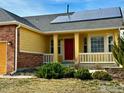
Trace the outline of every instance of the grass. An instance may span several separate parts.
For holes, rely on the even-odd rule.
[[[75,79],[69,79],[53,80],[55,79],[50,80],[44,79],[35,78],[31,79],[0,79],[0,93],[124,93],[124,83],[122,80],[121,82],[116,80],[117,81],[103,81],[95,80],[83,81]]]

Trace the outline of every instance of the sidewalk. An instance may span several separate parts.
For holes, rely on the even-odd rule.
[[[17,76],[5,75],[0,75],[0,78],[34,78],[34,76],[19,76],[21,75]]]

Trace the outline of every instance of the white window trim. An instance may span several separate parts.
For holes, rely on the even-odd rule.
[[[87,47],[88,46],[87,50],[88,48],[87,52],[91,52],[91,39],[92,37],[96,37],[99,36],[104,37],[104,52],[107,52],[105,51],[106,49],[106,45],[105,47],[106,43],[106,36],[105,35],[96,34],[92,35],[88,35],[87,43],[88,41],[87,45],[88,43]]]
[[[104,37],[104,52],[109,52],[109,48],[108,39],[109,36],[113,36],[113,41],[114,39],[114,35],[110,33],[111,34],[106,35],[108,34],[101,35],[99,34],[89,35],[88,33],[87,40],[87,45],[88,49],[87,47],[87,52],[91,52],[91,38],[94,37],[100,36]]]
[[[109,34],[108,36],[107,34],[107,52],[109,52],[109,44],[108,39],[111,35],[113,38],[113,44],[114,42],[114,38],[113,34]]]

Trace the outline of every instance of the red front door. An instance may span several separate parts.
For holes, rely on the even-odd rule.
[[[72,39],[65,39],[64,42],[64,48],[65,60],[73,60],[74,50],[74,40]]]

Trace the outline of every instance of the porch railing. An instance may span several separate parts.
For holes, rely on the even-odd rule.
[[[43,54],[43,63],[46,63],[53,62],[53,59],[54,55],[52,54]]]
[[[95,63],[96,62],[102,62],[100,63],[104,62],[102,63],[109,62],[114,62],[114,58],[112,54],[113,53],[80,53],[80,63],[88,62],[86,63],[90,62],[88,63],[93,62]]]

